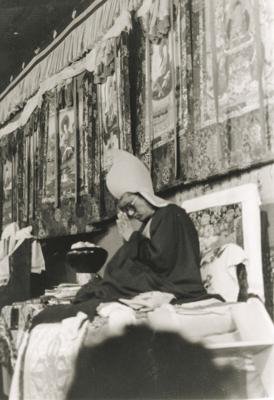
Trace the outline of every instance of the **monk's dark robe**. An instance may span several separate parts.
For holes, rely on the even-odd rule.
[[[134,232],[128,241],[124,243],[108,263],[105,271],[104,278],[100,281],[91,282],[83,286],[75,297],[74,305],[63,308],[67,312],[66,316],[75,315],[77,311],[81,310],[87,313],[92,320],[95,313],[97,305],[101,302],[113,301],[122,298],[130,298],[140,293],[150,291],[161,291],[174,294],[179,303],[201,300],[212,297],[207,294],[202,284],[200,272],[200,255],[198,235],[193,223],[185,210],[173,204],[164,207],[158,208],[152,218],[150,225],[150,238],[145,237],[141,231]],[[62,312],[61,306],[55,306]]]
[[[198,234],[190,218],[184,210],[173,204],[162,208],[158,208],[152,218],[150,226],[150,240],[139,231],[134,232],[129,239],[116,253],[107,265],[102,283],[99,292],[105,291],[112,297],[132,297],[142,292],[157,290],[172,293],[179,299],[185,301],[193,301],[206,295],[201,279],[200,270],[200,255]],[[89,296],[84,287],[75,300],[80,301]],[[91,296],[97,290],[91,287]]]

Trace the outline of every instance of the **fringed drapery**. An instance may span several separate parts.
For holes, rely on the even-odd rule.
[[[71,23],[61,35],[54,40],[52,44],[45,49],[42,53],[35,56],[31,62],[0,96],[0,124],[5,123],[9,118],[23,107],[27,100],[31,98],[38,90],[41,84],[81,58],[86,53],[93,49],[96,44],[104,38],[110,28],[114,25],[116,20],[125,12],[129,12],[138,9],[143,0],[109,0],[104,2],[98,0],[92,4],[89,8]],[[118,35],[118,32],[113,32],[114,34]],[[119,26],[121,21],[119,20]]]
[[[0,129],[0,137],[7,135],[19,128],[25,126],[27,122],[31,115],[37,107],[41,107],[42,102],[44,94],[49,91],[53,89],[57,86],[62,86],[71,80],[75,76],[79,74],[85,70],[85,64],[84,60],[81,60],[76,63],[64,69],[64,70],[43,82],[40,87],[37,93],[27,101],[21,113],[17,117],[15,121],[9,123]]]
[[[95,72],[96,78],[96,83],[102,83],[114,70],[114,51],[116,41],[123,31],[129,31],[131,27],[131,17],[129,12],[124,11],[119,18],[118,17],[111,29],[105,34],[101,41],[97,43],[92,51],[87,54],[84,58],[78,61],[51,77],[42,82],[37,93],[29,100],[27,101],[21,114],[17,117],[16,121],[12,122],[0,129],[0,137],[10,133],[26,124],[30,116],[38,105],[40,108],[42,101],[43,95],[57,86],[61,87],[72,79],[72,77],[79,75],[86,70],[91,72]]]

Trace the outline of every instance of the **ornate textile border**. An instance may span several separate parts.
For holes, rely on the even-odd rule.
[[[103,39],[109,29],[116,23],[117,17],[125,11],[129,12],[138,9],[143,0],[108,0],[102,6],[103,0],[94,3],[74,21],[73,21],[59,37],[40,54],[36,56],[14,81],[8,87],[0,96],[0,124],[4,124],[9,119],[11,115],[19,111],[28,99],[36,93],[42,82],[63,70],[63,69],[80,59],[86,53],[92,49],[97,43]]]
[[[250,183],[236,187],[194,198],[186,201],[182,203],[182,207],[189,213],[205,210],[213,207],[224,206],[240,203],[242,208],[243,240],[245,250],[248,256],[248,268],[250,292],[256,293],[264,300],[264,291],[263,286],[261,240],[260,211],[260,199],[258,189],[255,184]]]

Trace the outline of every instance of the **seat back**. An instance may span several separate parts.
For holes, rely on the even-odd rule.
[[[260,200],[257,185],[253,184],[246,184],[240,186],[208,194],[183,202],[182,206],[190,215],[198,231],[199,235],[202,258],[202,262],[209,254],[213,255],[226,244],[230,243],[235,244],[243,248],[246,258],[248,287],[249,292],[259,296],[264,301],[264,293],[261,242],[260,207]],[[225,286],[227,282],[223,282]]]

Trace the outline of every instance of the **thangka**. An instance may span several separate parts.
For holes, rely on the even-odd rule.
[[[109,67],[105,66],[106,73],[104,77],[100,76],[100,80],[95,76],[98,82],[97,87],[97,92],[99,129],[101,148],[101,175],[100,179],[102,194],[102,213],[109,216],[114,214],[116,209],[115,201],[108,191],[105,184],[105,177],[111,166],[113,161],[113,151],[116,149],[123,149],[132,152],[131,119],[130,108],[128,56],[128,34],[123,32],[119,38],[112,42],[111,52],[113,57],[109,57],[110,62]],[[114,67],[110,68],[111,64]]]
[[[155,189],[159,190],[174,184],[177,178],[184,178],[185,165],[181,161],[185,143],[190,124],[189,94],[191,90],[191,77],[189,64],[190,52],[190,34],[186,31],[187,21],[189,21],[189,9],[187,1],[168,2],[159,2],[158,6],[151,9],[140,17],[136,24],[139,29],[139,36],[138,49],[136,53],[140,71],[136,76],[136,93],[137,105],[135,146],[139,157],[151,170]]]
[[[69,198],[74,196],[75,192],[75,181],[76,177],[75,170],[75,115],[73,107],[67,107],[59,111],[58,121],[59,123],[59,132],[60,166],[60,192],[61,198]]]
[[[43,198],[43,202],[48,203],[54,202],[55,196],[55,181],[56,177],[55,172],[55,168],[56,160],[55,162],[56,154],[56,128],[57,130],[56,121],[56,109],[55,98],[54,93],[48,93],[47,99],[48,103],[48,107],[47,118],[48,118],[47,125],[47,131],[45,132],[46,138],[46,159],[45,166],[43,183],[44,189]]]
[[[2,170],[3,174],[3,223],[2,221],[3,226],[7,225],[8,223],[12,222],[12,179],[13,181],[12,174],[12,161],[8,159],[4,162]]]
[[[130,112],[129,105],[130,101],[129,92],[128,52],[128,34],[122,33],[121,37],[115,41],[113,45],[114,59],[113,71],[108,73],[103,81],[97,85],[98,97],[99,125],[99,129],[102,142],[101,148],[102,156],[101,167],[103,172],[107,172],[112,164],[112,160],[113,150],[118,149],[122,149],[132,151],[131,145]]]
[[[273,121],[267,116],[272,114],[274,94],[272,81],[274,68],[273,46],[271,33],[273,29],[271,22],[274,15],[273,5],[268,2],[214,0],[209,2],[205,1],[194,1],[192,5],[192,23],[194,94],[194,130],[195,134],[191,142],[193,154],[193,164],[192,175],[189,180],[202,179],[234,169],[243,168],[262,161],[266,161],[273,157],[273,141],[271,137],[273,129]]]
[[[168,37],[162,38],[160,42],[151,44],[151,89],[150,93],[151,97],[151,131],[152,163],[154,175],[154,181],[156,189],[160,189],[162,185],[168,184],[174,181],[177,167],[174,165],[175,161],[176,151],[175,136],[177,135],[176,130],[176,109],[175,102],[174,67],[173,63],[175,60],[172,50],[173,46],[173,32],[170,31]]]

